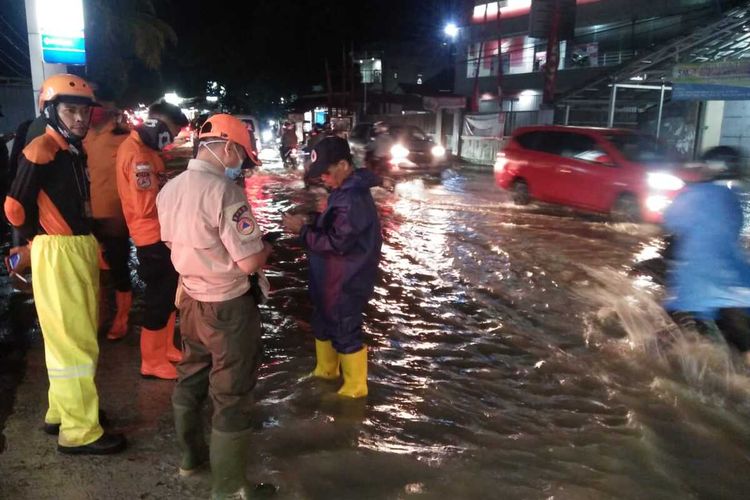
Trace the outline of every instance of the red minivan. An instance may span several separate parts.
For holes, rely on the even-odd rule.
[[[494,167],[496,182],[501,188],[511,191],[515,204],[524,205],[533,199],[600,213],[609,213],[616,221],[661,223],[664,211],[679,191],[683,189],[686,181],[694,180],[694,174],[680,166],[676,160],[654,137],[630,130],[620,129],[555,126],[535,126],[517,129],[503,150],[498,153]]]

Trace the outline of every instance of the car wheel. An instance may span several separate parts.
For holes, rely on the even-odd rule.
[[[631,194],[624,194],[618,197],[611,210],[611,217],[615,222],[636,223],[641,222],[641,213],[637,198]]]
[[[525,180],[520,179],[513,182],[512,190],[513,202],[517,205],[521,206],[530,204],[531,199],[528,185]]]

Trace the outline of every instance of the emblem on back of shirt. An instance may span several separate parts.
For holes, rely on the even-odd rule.
[[[249,209],[246,205],[239,207],[232,217],[232,221],[236,224],[236,228],[239,233],[243,235],[248,235],[252,234],[255,229],[255,224],[250,214]]]

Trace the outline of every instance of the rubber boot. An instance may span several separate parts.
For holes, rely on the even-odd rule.
[[[167,326],[166,358],[171,362],[177,363],[182,360],[182,354],[181,350],[175,347],[175,333],[176,311],[171,313]]]
[[[331,341],[323,341],[315,339],[316,359],[316,366],[310,376],[331,380],[340,377],[339,360],[339,355],[333,347]]]
[[[337,393],[341,396],[353,398],[359,398],[367,396],[368,392],[367,383],[367,348],[363,347],[362,349],[354,353],[348,354],[339,354],[344,381],[343,385]]]
[[[107,339],[112,340],[117,340],[122,338],[126,335],[128,327],[128,321],[130,310],[132,303],[132,292],[123,292],[115,291],[116,307],[116,312],[115,317],[107,335]]]
[[[177,379],[177,372],[175,367],[169,361],[166,357],[166,347],[168,330],[168,325],[160,330],[153,331],[143,327],[141,331],[141,337],[140,341],[142,361],[141,366],[141,373],[144,377],[171,380]]]
[[[210,462],[212,474],[212,488],[211,499],[215,500],[251,498],[251,487],[246,477],[247,462],[252,429],[238,432],[222,432],[215,429],[211,432],[210,455]]]
[[[180,406],[174,405],[173,408],[177,440],[181,451],[181,460],[179,468],[179,475],[182,477],[188,477],[200,471],[209,460],[209,450],[205,440],[200,411]]]

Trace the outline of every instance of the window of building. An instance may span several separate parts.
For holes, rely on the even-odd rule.
[[[362,83],[381,83],[382,69],[382,60],[378,58],[371,58],[369,59],[360,60],[360,70],[362,77]]]
[[[502,0],[475,5],[472,17],[472,24],[481,24],[487,22],[497,21],[499,13],[500,19],[517,17],[529,14],[532,0]],[[576,0],[576,4],[579,5],[598,2],[600,0]]]
[[[480,65],[478,72],[478,77],[497,76],[501,60],[503,74],[517,74],[533,72],[534,66],[535,40],[525,36],[512,37],[470,44],[467,49],[467,78],[477,77],[477,65]],[[481,49],[481,58],[479,55]]]

